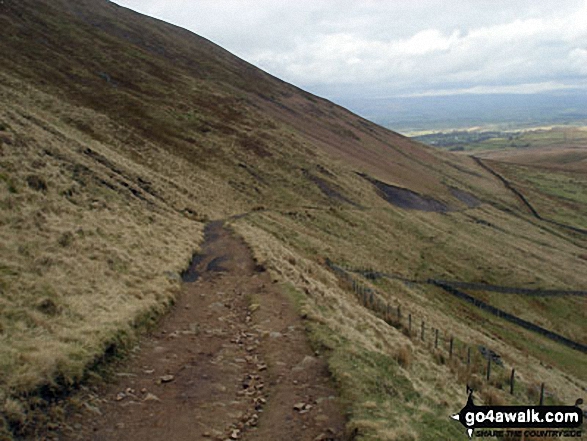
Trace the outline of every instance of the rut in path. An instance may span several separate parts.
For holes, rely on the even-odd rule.
[[[218,221],[206,227],[203,252],[187,273],[193,282],[185,284],[174,308],[162,321],[157,331],[141,340],[139,351],[118,371],[116,383],[105,386],[85,404],[86,411],[73,416],[59,435],[58,439],[153,441],[210,439],[217,440],[342,440],[345,421],[340,403],[332,386],[325,361],[314,354],[307,341],[303,323],[290,302],[272,282],[270,276],[255,264],[250,251],[241,239],[236,238]]]

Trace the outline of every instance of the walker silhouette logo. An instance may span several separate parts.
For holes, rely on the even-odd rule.
[[[551,437],[580,438],[582,430],[567,430],[579,428],[583,421],[583,412],[577,405],[571,406],[476,406],[473,401],[472,390],[467,387],[468,397],[466,405],[460,412],[451,416],[455,420],[460,422],[466,429],[468,435],[471,439],[474,433],[476,437],[497,437],[510,438],[523,436],[528,437]],[[579,399],[576,404],[583,403]]]

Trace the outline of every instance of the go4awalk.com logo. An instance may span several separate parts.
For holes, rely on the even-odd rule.
[[[451,416],[455,420],[460,422],[465,428],[469,437],[475,436],[480,437],[526,437],[581,438],[582,432],[580,428],[583,422],[583,412],[577,405],[573,406],[476,406],[473,401],[472,390],[468,389],[468,399],[466,404],[460,412]],[[577,404],[581,404],[582,400],[578,400]]]

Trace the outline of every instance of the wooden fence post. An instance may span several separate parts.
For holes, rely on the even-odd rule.
[[[515,369],[512,369],[510,379],[510,394],[513,395],[514,393],[514,389],[515,373]]]
[[[467,366],[470,366],[471,358],[471,349],[472,348],[468,347],[467,352]]]
[[[452,358],[453,351],[454,337],[451,336],[449,346],[449,358]]]
[[[491,367],[491,358],[488,358],[487,368],[486,377],[487,381],[491,380],[490,379]]]
[[[412,322],[412,315],[411,312],[408,316],[408,332],[409,336],[411,336]]]
[[[438,347],[438,343],[439,331],[438,329],[435,329],[435,341],[434,345],[435,349]]]
[[[539,405],[541,406],[543,405],[544,393],[545,383],[542,383],[541,385],[540,398]]]
[[[424,341],[425,339],[425,322],[426,321],[422,320],[421,327],[421,340]]]

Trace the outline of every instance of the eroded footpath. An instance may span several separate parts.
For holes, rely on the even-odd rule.
[[[140,350],[118,369],[116,383],[105,386],[82,406],[83,411],[73,416],[67,423],[67,429],[56,435],[58,439],[109,440],[275,440],[343,440],[344,419],[339,401],[331,384],[325,361],[315,356],[308,343],[302,322],[291,303],[271,281],[270,276],[255,264],[249,250],[242,240],[235,237],[218,221],[208,225],[201,257],[195,260],[176,304],[170,314],[163,319],[158,329],[140,342]]]

